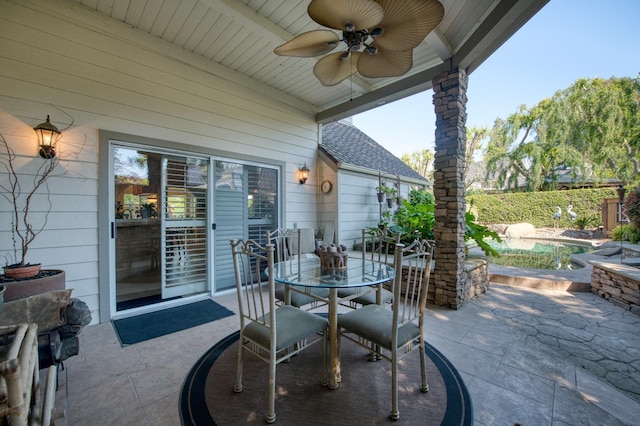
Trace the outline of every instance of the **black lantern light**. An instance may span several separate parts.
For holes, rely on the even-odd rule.
[[[46,122],[38,124],[34,129],[38,137],[38,143],[40,147],[39,154],[42,158],[49,159],[56,157],[55,149],[55,145],[61,135],[61,133],[56,126],[53,125],[50,121],[49,115],[47,115]]]
[[[302,168],[299,169],[299,175],[298,173],[299,183],[301,184],[305,184],[309,177],[310,170],[307,166],[305,162]]]

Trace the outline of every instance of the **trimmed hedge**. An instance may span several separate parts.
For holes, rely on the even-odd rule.
[[[573,205],[572,211],[576,213],[578,218],[592,216],[597,219],[594,226],[602,226],[602,206],[605,198],[618,198],[616,188],[600,188],[596,189],[584,189],[520,193],[485,194],[471,195],[466,198],[467,206],[476,217],[479,224],[508,224],[525,222],[533,224],[536,228],[545,227],[554,227],[553,215],[558,205],[562,210],[562,215],[558,224],[560,228],[571,228],[576,226],[567,213],[567,205]]]

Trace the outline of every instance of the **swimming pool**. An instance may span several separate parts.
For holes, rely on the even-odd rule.
[[[492,257],[487,260],[492,264],[506,266],[535,269],[556,270],[573,270],[583,268],[581,265],[571,262],[571,257],[575,255],[595,250],[592,246],[559,241],[532,239],[525,239],[513,238],[511,239],[504,239],[502,243],[498,243],[490,239],[486,241],[500,253],[500,257]]]

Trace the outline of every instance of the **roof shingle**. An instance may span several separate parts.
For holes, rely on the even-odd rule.
[[[402,177],[421,180],[428,182],[425,178],[353,125],[346,124],[342,122],[333,122],[322,126],[322,142],[318,148],[337,164],[343,163],[379,171],[389,174],[398,175]]]

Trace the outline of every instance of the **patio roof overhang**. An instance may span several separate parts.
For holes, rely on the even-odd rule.
[[[174,45],[178,49],[167,49],[166,53],[217,76],[245,85],[313,115],[318,123],[332,122],[432,88],[432,79],[442,72],[458,67],[466,70],[469,75],[546,4],[549,0],[440,0],[446,10],[443,20],[413,52],[414,65],[407,74],[393,78],[367,79],[358,74],[335,86],[325,87],[314,76],[312,70],[318,58],[296,58],[279,56],[273,53],[274,48],[304,32],[321,28],[308,15],[306,10],[310,0],[287,0],[280,2],[261,0],[177,0],[169,2],[152,2],[144,0],[128,0],[117,2],[110,0],[71,0],[87,7],[93,13],[97,13],[126,24],[118,31],[142,31],[160,38]],[[182,52],[193,53],[185,56]]]

